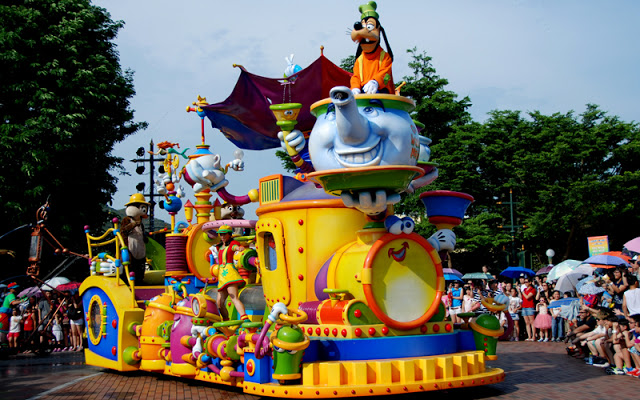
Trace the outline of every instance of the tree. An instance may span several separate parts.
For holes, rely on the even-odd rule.
[[[88,0],[5,1],[0,8],[0,69],[3,75],[0,90],[0,145],[3,161],[0,165],[0,232],[5,232],[18,225],[33,222],[35,211],[49,197],[52,206],[49,223],[54,232],[66,241],[75,240],[76,249],[84,248],[83,225],[101,226],[106,216],[103,205],[108,203],[116,190],[117,172],[123,173],[122,159],[111,154],[114,144],[146,127],[146,123],[134,122],[129,100],[135,94],[132,71],[122,71],[117,50],[113,41],[124,22],[113,22],[106,10],[92,5]]]
[[[572,258],[583,259],[587,256],[586,236],[609,235],[611,248],[621,248],[625,241],[637,236],[640,208],[636,196],[640,174],[636,167],[640,160],[640,130],[638,124],[621,122],[617,117],[611,117],[594,105],[587,105],[586,111],[577,117],[573,112],[544,115],[536,111],[523,116],[519,111],[493,111],[485,124],[473,123],[458,127],[445,138],[432,146],[436,161],[443,166],[437,185],[473,193],[476,201],[470,209],[471,221],[487,218],[483,213],[502,214],[506,223],[510,224],[508,208],[497,203],[513,189],[516,217],[514,223],[522,228],[515,243],[536,254],[541,263],[546,262],[545,249],[554,248],[560,259]],[[498,228],[501,222],[493,220],[492,233],[504,236],[506,232]],[[470,221],[465,221],[464,227],[471,226]]]

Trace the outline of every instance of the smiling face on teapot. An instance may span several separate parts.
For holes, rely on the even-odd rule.
[[[400,100],[391,100],[382,96],[358,96],[357,100],[347,87],[336,87],[331,90],[331,103],[311,110],[318,117],[309,138],[309,150],[311,159],[316,171],[346,168],[369,167],[391,165],[416,165],[420,149],[419,133],[407,111],[408,105]]]

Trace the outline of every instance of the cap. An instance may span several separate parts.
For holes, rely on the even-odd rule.
[[[18,289],[19,287],[19,285],[15,282],[10,283],[7,287],[9,289]]]
[[[217,232],[218,234],[231,233],[233,232],[232,228],[228,225],[221,225]]]
[[[375,18],[377,21],[379,18],[379,14],[376,12],[377,6],[376,2],[372,1],[370,1],[366,4],[362,4],[364,5],[359,6],[359,10],[361,13],[361,20],[371,17]]]

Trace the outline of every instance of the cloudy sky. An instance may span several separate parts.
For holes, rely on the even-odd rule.
[[[490,110],[505,109],[551,113],[582,112],[586,103],[597,103],[602,109],[627,121],[640,121],[637,98],[640,91],[638,39],[640,35],[640,2],[631,1],[547,0],[423,1],[379,0],[377,10],[395,56],[394,77],[398,80],[409,73],[406,49],[415,47],[431,56],[438,74],[449,81],[448,89],[471,99],[473,119],[483,121]],[[346,32],[359,17],[358,6],[365,1],[325,0],[320,2],[261,0],[187,2],[156,0],[100,0],[93,3],[107,9],[113,19],[126,22],[116,41],[123,69],[133,69],[136,94],[132,101],[136,121],[148,121],[150,127],[115,147],[114,153],[130,161],[138,147],[167,140],[193,149],[200,139],[199,118],[193,113],[186,113],[185,108],[201,94],[211,103],[223,101],[231,92],[240,72],[233,64],[243,64],[251,73],[279,79],[286,66],[285,57],[293,52],[297,64],[306,67],[318,57],[323,45],[325,55],[335,63],[356,51]],[[259,177],[283,172],[273,151],[245,151],[245,172],[230,172],[228,190],[234,195],[243,195],[257,186]],[[149,182],[149,177],[135,174],[135,164],[127,161],[125,166],[132,176],[121,178],[113,206],[119,209],[135,191],[137,182]],[[207,141],[226,163],[233,158],[234,147],[221,134],[208,126],[206,130]],[[247,218],[254,218],[255,206],[248,205]],[[158,217],[169,220],[166,212],[157,210]],[[182,184],[191,198],[193,192],[187,184]]]

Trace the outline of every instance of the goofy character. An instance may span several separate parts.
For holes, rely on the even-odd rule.
[[[353,73],[350,83],[353,95],[364,93],[368,94],[381,93],[395,94],[392,71],[393,54],[391,50],[384,30],[379,23],[379,15],[376,11],[377,5],[373,0],[359,7],[361,14],[361,21],[355,23],[351,35],[352,40],[359,43],[355,58]],[[381,33],[385,41],[387,52],[380,47],[380,37]]]

